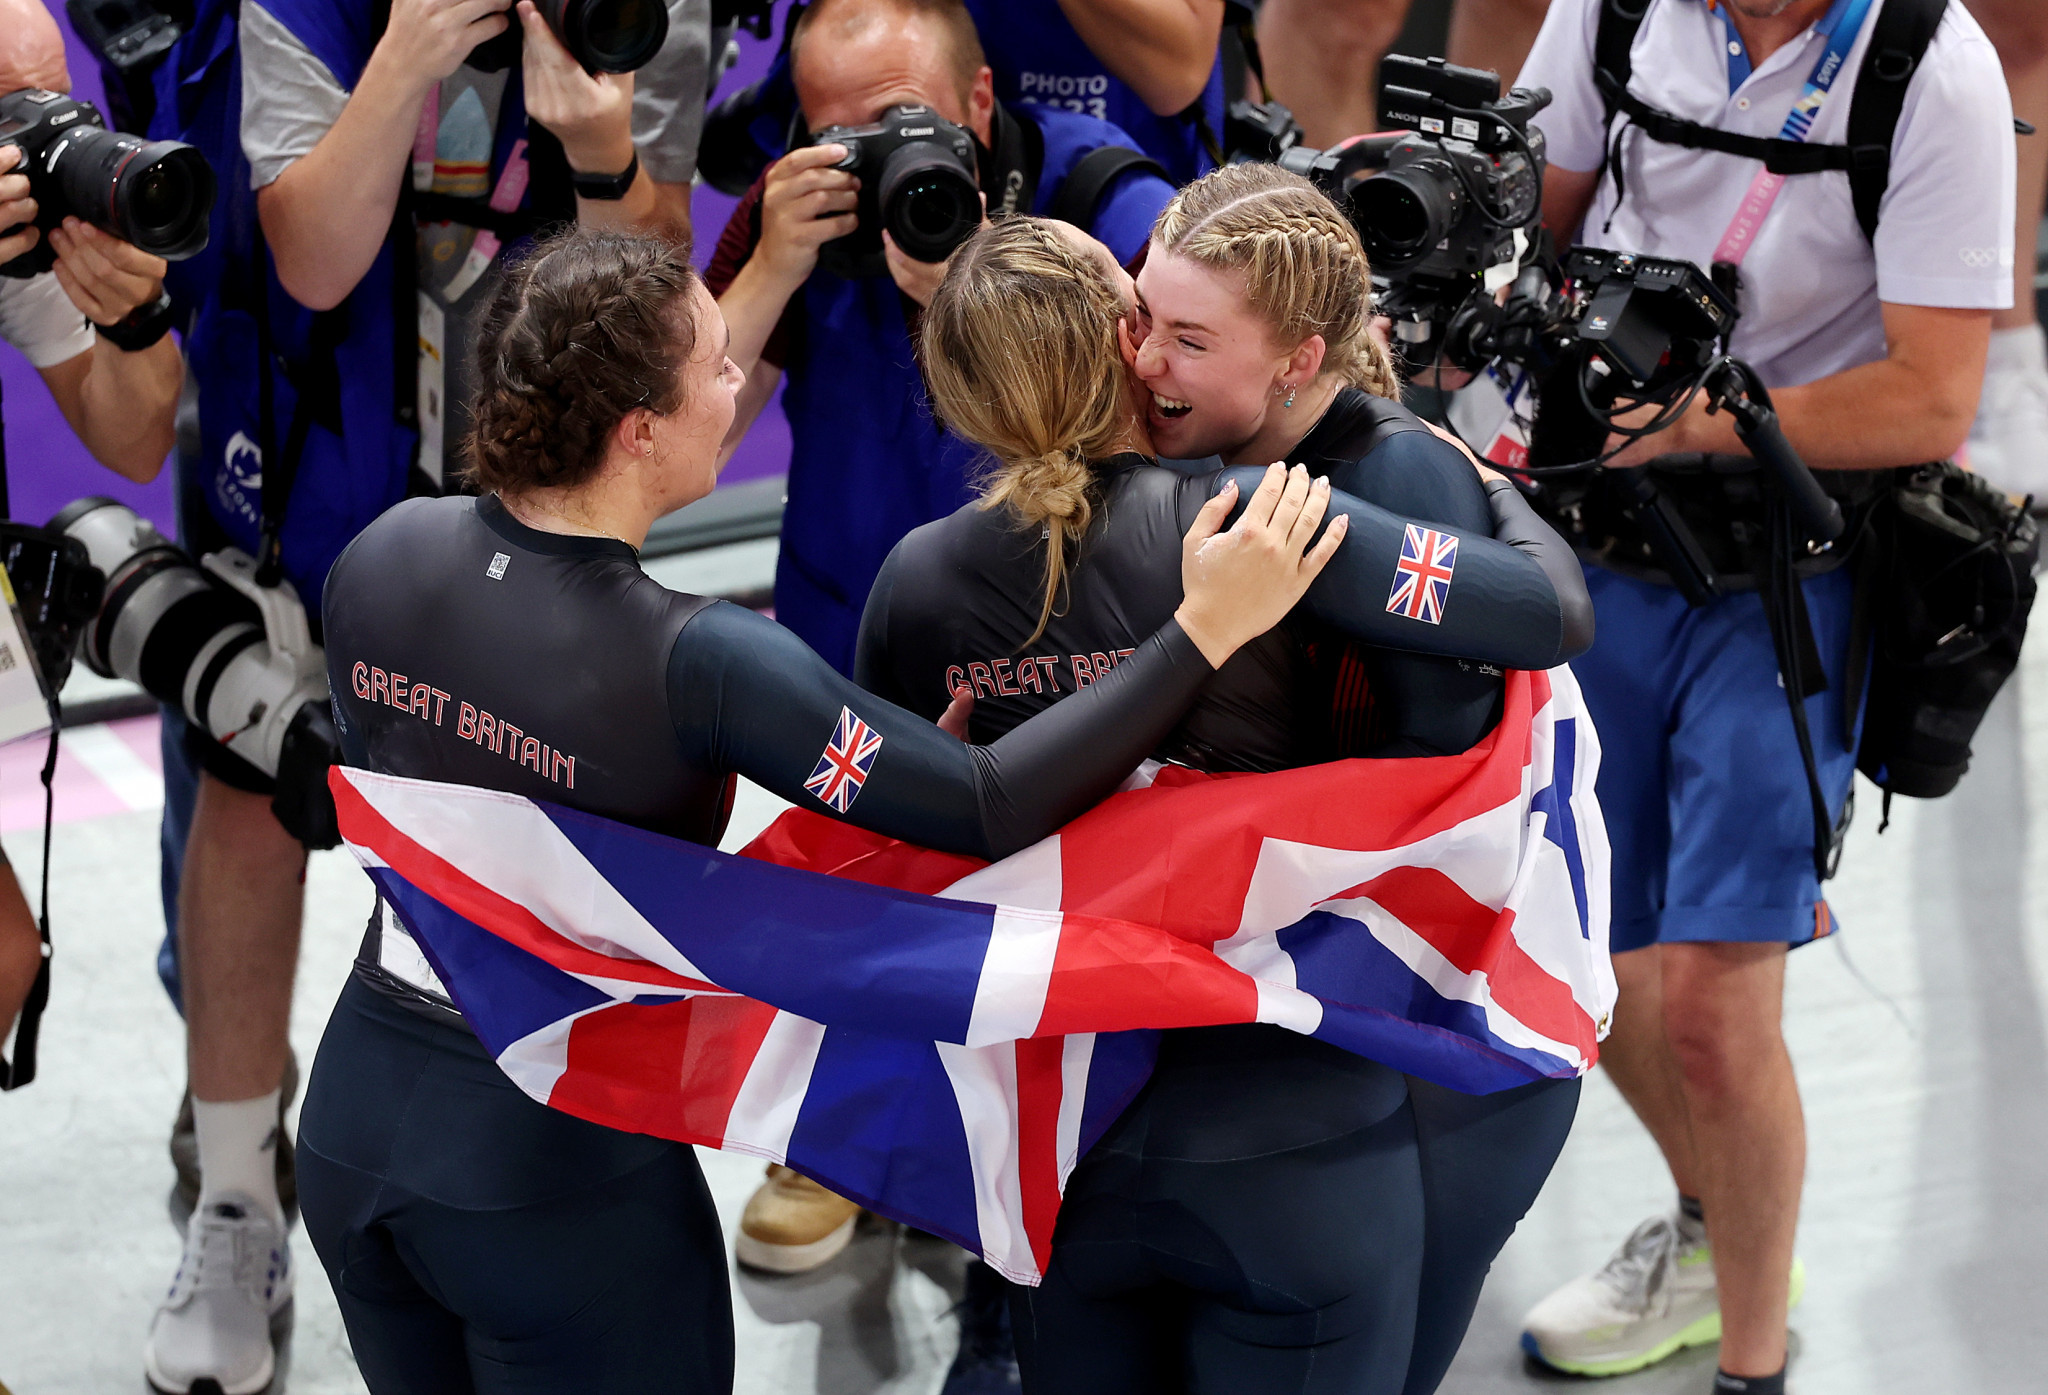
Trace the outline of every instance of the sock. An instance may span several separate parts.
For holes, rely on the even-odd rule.
[[[2029,324],[1991,332],[1986,376],[2005,373],[2048,375],[2048,337],[2044,337],[2042,326]]]
[[[1730,1375],[1724,1371],[1717,1371],[1713,1389],[1715,1395],[1785,1395],[1786,1385],[1786,1368],[1781,1368],[1780,1372],[1767,1376],[1742,1377]]]
[[[284,1215],[277,1191],[275,1171],[280,1090],[256,1098],[229,1102],[192,1101],[202,1181],[199,1210],[228,1193],[242,1193],[251,1199],[280,1225]]]

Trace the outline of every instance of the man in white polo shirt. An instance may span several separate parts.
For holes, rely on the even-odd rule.
[[[1996,53],[1961,3],[1921,0],[1556,0],[1518,83],[1550,88],[1556,102],[1537,119],[1550,143],[1544,219],[1560,240],[1697,262],[1739,262],[1741,316],[1731,350],[1760,371],[1793,445],[1828,485],[1848,486],[1846,472],[1947,458],[1963,444],[1979,399],[1993,312],[2012,302],[2015,155],[2011,107]],[[1614,561],[1587,567],[1599,626],[1594,650],[1575,664],[1602,739],[1599,792],[1614,845],[1612,944],[1622,997],[1602,1062],[1661,1147],[1681,1195],[1678,1212],[1643,1224],[1603,1269],[1560,1288],[1529,1314],[1523,1345],[1547,1364],[1586,1374],[1617,1374],[1720,1337],[1719,1390],[1780,1395],[1786,1359],[1786,1313],[1802,1281],[1792,1256],[1804,1164],[1803,1116],[1780,1025],[1786,951],[1833,928],[1815,869],[1816,818],[1763,606],[1753,589],[1691,608],[1664,577]],[[1841,694],[1860,689],[1849,631],[1853,571],[1802,565],[1800,588],[1830,689],[1806,700],[1820,786],[1837,820],[1853,775],[1857,716]],[[1776,177],[1754,156],[1713,149],[1648,108],[1721,133],[1843,147],[1864,86],[1875,111],[1881,70],[1898,74],[1888,173],[1879,185],[1838,168]],[[1729,417],[1696,404],[1669,430],[1620,452],[1616,466],[1681,452],[1744,454]],[[1759,524],[1730,504],[1729,537]],[[1921,24],[1918,67],[1905,34]],[[1886,61],[1864,67],[1875,38]]]

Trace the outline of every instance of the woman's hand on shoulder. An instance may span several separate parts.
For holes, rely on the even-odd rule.
[[[1331,492],[1327,478],[1311,479],[1305,466],[1270,465],[1236,524],[1224,532],[1223,525],[1238,498],[1234,480],[1204,505],[1183,540],[1183,600],[1174,617],[1212,665],[1218,667],[1239,647],[1274,627],[1297,603],[1334,554],[1348,528],[1348,518],[1341,514],[1311,547],[1327,509]]]

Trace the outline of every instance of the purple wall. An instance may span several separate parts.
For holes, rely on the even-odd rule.
[[[71,500],[85,494],[108,494],[132,505],[170,532],[173,522],[173,491],[169,469],[147,486],[137,486],[119,478],[92,459],[67,426],[36,371],[18,353],[0,347],[0,387],[4,387],[6,455],[13,517],[27,521],[42,522]],[[723,479],[735,482],[781,473],[787,469],[790,436],[777,398],[761,418],[728,467]],[[706,260],[736,201],[699,185],[692,200],[699,266]],[[75,93],[98,104],[104,100],[96,61],[71,32],[60,5],[44,0],[65,32]],[[753,80],[766,68],[774,47],[742,34],[742,60],[720,88],[720,96]]]

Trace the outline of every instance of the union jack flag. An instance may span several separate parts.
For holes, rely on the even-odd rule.
[[[804,787],[837,812],[845,814],[863,786],[883,742],[883,737],[843,706],[834,735]]]
[[[1460,756],[1343,762],[1266,774],[1207,776],[1169,766],[1034,846],[993,865],[890,841],[811,810],[791,810],[738,857],[517,796],[335,767],[330,778],[345,839],[501,1069],[533,1098],[588,1121],[782,1161],[871,1209],[963,1244],[1020,1284],[1039,1282],[1068,1174],[1150,1075],[1159,1028],[1259,1021],[1280,1025],[1461,1091],[1478,1094],[1588,1070],[1616,994],[1608,957],[1608,847],[1594,792],[1600,751],[1570,671],[1510,673],[1497,730]]]
[[[1441,623],[1455,566],[1459,539],[1456,535],[1432,530],[1413,523],[1407,525],[1401,556],[1397,563],[1394,585],[1386,607],[1387,611],[1432,624]]]

